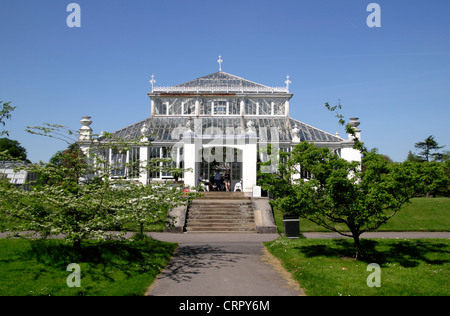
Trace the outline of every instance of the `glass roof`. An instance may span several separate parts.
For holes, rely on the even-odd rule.
[[[225,135],[243,135],[248,129],[249,121],[253,121],[254,129],[260,141],[276,139],[278,138],[280,142],[291,142],[294,136],[295,128],[297,126],[299,141],[320,142],[340,142],[344,139],[326,132],[291,118],[285,117],[233,117],[225,116],[203,117],[191,119],[187,117],[161,116],[155,116],[121,129],[113,133],[115,137],[129,141],[139,140],[141,137],[141,130],[145,125],[148,129],[149,139],[153,142],[161,142],[174,143],[179,141],[183,132],[187,130],[188,123],[192,126],[191,129],[197,136],[205,138],[212,137],[222,137]],[[278,136],[274,135],[278,132]]]
[[[154,87],[152,92],[169,92],[167,93],[176,92],[205,92],[214,93],[221,92],[232,93],[230,92],[241,93],[289,93],[287,87],[271,87],[256,83],[234,75],[233,75],[221,71],[201,77],[185,83],[170,87]]]

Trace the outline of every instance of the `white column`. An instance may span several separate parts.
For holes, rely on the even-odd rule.
[[[195,103],[195,116],[198,117],[200,113],[200,104],[198,100],[196,100]]]
[[[139,180],[144,185],[148,184],[148,172],[146,168],[147,166],[148,160],[148,149],[149,151],[147,140],[145,140],[145,144],[144,146],[144,141],[140,141],[142,142],[142,146],[140,148],[139,157],[140,161],[140,165]]]
[[[152,118],[155,114],[155,104],[153,100],[151,100],[151,116]]]
[[[242,165],[243,171],[243,191],[247,193],[253,192],[253,186],[257,184],[257,134],[252,128],[248,128],[246,135],[245,144],[243,150],[243,161]]]
[[[360,162],[360,164],[362,159],[361,157],[361,153],[360,151],[353,148],[354,143],[352,142],[345,142],[343,147],[341,149],[341,158],[342,158],[350,162],[355,161]]]
[[[361,162],[361,153],[360,151],[353,148],[355,142],[354,137],[352,134],[348,134],[348,140],[343,142],[343,146],[341,150],[341,158],[342,158],[348,161],[356,161]],[[355,131],[355,135],[360,141],[361,139],[361,130],[357,127],[361,124],[360,123],[357,118],[350,118],[350,120],[349,124],[352,126]]]
[[[184,162],[184,169],[191,169],[191,171],[186,171],[184,174],[184,182],[186,186],[193,187],[197,186],[196,179],[196,172],[197,174],[196,166],[199,159],[199,151],[201,148],[201,140],[195,138],[193,131],[188,131],[183,134],[184,150],[183,148]]]

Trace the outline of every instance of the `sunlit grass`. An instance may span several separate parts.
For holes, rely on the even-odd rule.
[[[60,240],[47,240],[35,241],[16,239],[0,239],[0,296],[22,296],[26,295],[53,296],[78,296],[82,295],[95,296],[142,296],[155,278],[168,263],[177,244],[160,242],[150,239],[146,239],[142,241],[113,241],[104,243],[92,242],[83,244],[81,253],[74,253],[72,246]],[[81,287],[68,288],[66,281],[72,271],[65,271],[69,263],[78,263],[81,268]]]
[[[354,250],[353,241],[346,239],[320,240],[316,239],[280,239],[266,244],[267,249],[282,261],[284,266],[293,276],[308,295],[319,296],[325,295],[330,296],[348,295],[355,296],[398,296],[402,295],[413,296],[429,295],[434,296],[450,296],[450,241],[445,239],[407,240],[386,240],[378,239],[370,240],[366,239],[362,241],[367,253],[366,260],[353,260]],[[369,287],[366,281],[371,272],[366,270],[369,263],[378,263],[381,268],[381,287]]]

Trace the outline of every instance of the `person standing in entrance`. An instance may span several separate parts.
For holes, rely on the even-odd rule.
[[[231,179],[232,181],[230,171],[231,170],[227,169],[225,174],[224,177],[225,187],[227,192],[229,192],[231,187]]]
[[[216,169],[216,173],[214,177],[215,183],[218,191],[221,191],[221,183],[222,177],[218,169],[217,171]]]

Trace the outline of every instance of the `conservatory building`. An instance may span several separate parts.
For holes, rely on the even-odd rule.
[[[172,158],[173,166],[189,170],[179,176],[186,186],[195,187],[199,185],[199,177],[213,180],[214,174],[218,172],[222,174],[228,169],[231,174],[231,191],[240,188],[245,192],[252,192],[257,183],[257,172],[273,172],[277,170],[279,151],[290,151],[292,147],[302,141],[308,141],[319,147],[327,147],[348,161],[361,161],[361,153],[353,148],[354,143],[351,135],[346,139],[311,126],[289,116],[290,102],[293,95],[289,91],[289,76],[284,87],[271,87],[244,79],[221,71],[175,86],[156,86],[153,75],[151,80],[152,90],[148,95],[151,101],[150,117],[113,132],[113,136],[134,144],[125,153],[110,149],[105,154],[106,160],[112,164],[117,161],[130,162],[139,162],[142,167],[155,158]],[[125,167],[112,170],[111,177],[124,177],[137,180],[144,184],[174,179],[174,175],[169,172],[156,171],[152,172],[142,168],[131,170]],[[79,144],[85,151],[101,141],[101,136],[93,141],[90,117],[82,117]],[[359,122],[354,117],[350,122],[360,138]],[[257,162],[269,162],[269,164],[259,167]]]

